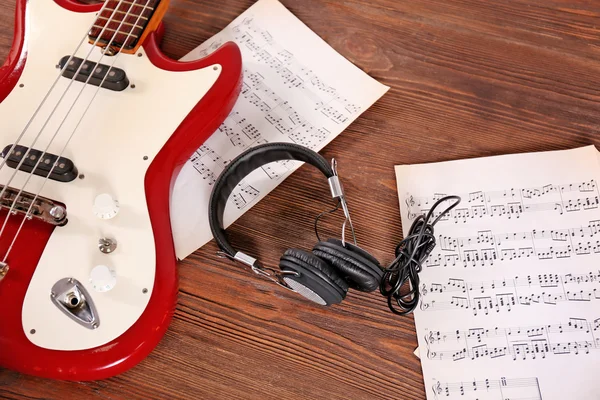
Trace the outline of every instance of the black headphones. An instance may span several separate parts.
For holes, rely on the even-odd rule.
[[[353,229],[343,190],[337,174],[335,160],[330,165],[323,157],[306,147],[289,143],[271,143],[257,146],[244,152],[227,166],[215,184],[209,203],[209,220],[212,233],[224,256],[248,266],[256,273],[321,305],[329,305],[340,303],[345,297],[349,288],[369,293],[379,288],[384,272],[378,261],[371,255],[354,244],[345,241],[346,222]],[[332,239],[318,242],[311,252],[298,249],[288,249],[281,258],[279,271],[265,267],[255,258],[234,249],[229,242],[225,233],[223,220],[226,203],[236,186],[253,171],[267,164],[283,160],[294,160],[308,163],[319,169],[328,180],[333,198],[338,200],[343,209],[346,218],[342,232],[342,240]]]

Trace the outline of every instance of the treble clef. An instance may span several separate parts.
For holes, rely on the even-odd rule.
[[[411,195],[406,199],[406,203],[408,207],[413,207],[415,205],[414,196]]]
[[[433,387],[433,389],[434,393],[439,394],[441,394],[443,390],[441,383],[438,381]]]
[[[426,339],[427,343],[433,344],[436,340],[435,336],[433,331],[430,331],[429,334]]]
[[[428,292],[426,284],[423,284],[421,288],[421,293],[424,297],[425,296],[429,293]]]

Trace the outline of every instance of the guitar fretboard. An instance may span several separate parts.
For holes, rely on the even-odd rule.
[[[131,49],[135,47],[154,12],[161,0],[106,0],[107,4],[103,10],[99,15],[94,25],[89,34],[90,40],[99,44],[97,45],[109,45],[114,48],[121,49]]]

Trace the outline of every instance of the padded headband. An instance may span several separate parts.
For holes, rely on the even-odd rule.
[[[239,183],[253,171],[269,163],[285,160],[294,160],[308,163],[316,167],[329,179],[335,176],[335,172],[327,161],[317,153],[305,147],[290,143],[270,143],[257,146],[246,151],[233,160],[225,169],[218,179],[212,192],[209,204],[209,222],[212,233],[220,249],[232,258],[236,257],[237,252],[228,241],[225,231],[223,221],[226,204],[232,192]],[[256,262],[251,259],[249,264]]]

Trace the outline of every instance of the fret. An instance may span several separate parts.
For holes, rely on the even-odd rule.
[[[140,37],[136,35],[131,32],[126,32],[115,29],[113,29],[108,27],[104,27],[96,25],[95,25],[92,27],[99,29],[104,29],[105,31],[116,32],[117,32],[117,35],[123,35],[128,36],[129,34],[129,38],[133,38],[136,39]]]
[[[139,25],[123,21],[109,19],[108,17],[99,16],[97,19],[108,20],[110,20],[110,23],[119,23],[124,25],[131,26],[136,28],[143,29],[144,27]],[[100,27],[94,24],[94,27],[98,28],[102,28]]]
[[[97,16],[95,23],[89,33],[89,40],[96,45],[102,47],[110,46],[113,51],[123,51],[130,54],[134,53],[148,35],[147,29],[155,30],[158,24],[152,21],[161,21],[168,6],[169,0],[105,0],[107,4],[105,9]]]
[[[142,7],[146,10],[154,10],[154,8],[147,5],[149,2],[150,4],[150,0],[147,0],[145,4],[144,5],[140,4],[137,4],[137,2],[131,2],[124,0],[120,0],[120,4],[132,5],[138,7]]]
[[[118,14],[127,15],[127,13],[123,11],[107,8],[106,8],[102,11],[107,11],[111,13],[111,14],[114,12]],[[148,20],[148,18],[143,16],[139,16],[140,19],[143,20]],[[103,17],[98,17],[98,19],[107,19],[109,18]],[[137,16],[136,17],[137,19]]]

